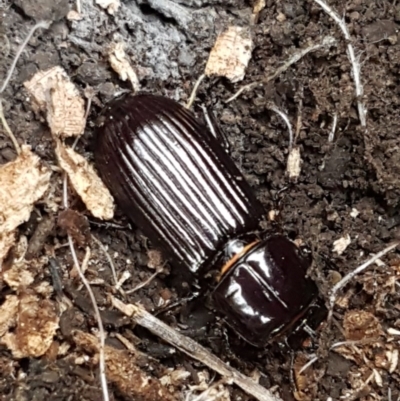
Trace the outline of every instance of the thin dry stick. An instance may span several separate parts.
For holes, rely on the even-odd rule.
[[[105,353],[104,349],[105,345],[105,333],[98,306],[93,292],[89,283],[86,279],[81,269],[77,256],[72,238],[68,233],[68,241],[75,266],[78,272],[80,278],[82,282],[85,286],[89,294],[93,307],[98,325],[99,331],[100,342],[99,351],[99,365],[100,379],[103,395],[103,401],[109,401],[109,394],[108,390],[106,374]],[[68,208],[67,183],[67,176],[64,172],[63,189],[63,204],[65,208]]]
[[[92,291],[89,283],[86,279],[80,268],[79,263],[75,250],[72,238],[68,233],[68,240],[72,256],[74,261],[75,267],[77,270],[81,280],[85,286],[89,294],[95,313],[96,319],[98,323],[100,341],[99,352],[99,364],[100,378],[104,401],[109,401],[109,397],[106,374],[104,346],[105,346],[105,334],[104,329],[99,310],[96,300]]]
[[[4,114],[1,98],[0,100],[0,119],[2,123],[4,128],[12,142],[18,154],[20,154],[21,150],[19,145],[15,137],[6,120]]]
[[[181,334],[167,325],[163,322],[152,315],[140,306],[132,304],[125,304],[117,298],[112,297],[113,306],[132,318],[136,323],[145,328],[165,341],[171,344],[192,358],[199,361],[210,368],[222,375],[227,382],[231,381],[247,393],[253,397],[260,401],[282,401],[281,399],[248,377],[226,364],[202,346],[193,340]]]
[[[147,279],[132,289],[124,292],[126,293],[124,294],[131,294],[148,285],[157,275],[163,271],[163,267],[159,268]]]
[[[131,274],[129,271],[125,270],[122,274],[118,281],[117,282],[115,286],[115,289],[121,292],[121,294],[124,294],[124,292],[121,287],[130,277],[131,279]]]
[[[314,356],[312,359],[305,364],[303,366],[299,371],[298,373],[299,375],[303,373],[306,369],[316,362],[319,358],[318,356]]]
[[[388,328],[387,331],[389,335],[400,336],[400,330],[398,330],[394,328]]]
[[[336,130],[338,117],[336,112],[333,117],[333,120],[331,130],[329,135],[328,140],[329,143],[333,142]]]
[[[347,49],[348,57],[352,67],[352,71],[355,84],[355,88],[357,103],[358,112],[361,126],[366,127],[366,111],[362,100],[363,92],[363,86],[361,82],[360,73],[360,64],[355,55],[354,49],[351,41],[351,37],[348,31],[345,21],[330,7],[322,0],[313,0],[337,23],[344,36],[347,43]]]
[[[104,246],[98,238],[93,235],[92,234],[92,238],[97,244],[103,252],[105,255],[110,265],[113,277],[115,284],[116,287],[118,283],[118,281],[116,273],[115,265],[105,246]]]
[[[87,270],[91,255],[91,251],[90,247],[86,247],[86,252],[83,260],[82,261],[80,268],[82,273],[85,274],[86,270]]]
[[[89,115],[90,110],[92,101],[92,97],[88,97],[87,100],[87,105],[85,113],[84,120],[86,121]],[[77,138],[79,138],[78,136]]]
[[[358,274],[365,270],[369,266],[395,248],[399,245],[399,240],[384,249],[365,262],[354,270],[345,276],[332,288],[331,293],[329,299],[330,304],[330,308],[328,318],[329,321],[332,316],[334,305],[335,304],[338,291],[342,288]]]
[[[296,127],[294,141],[295,142],[296,142],[301,130],[302,126],[302,119],[303,99],[303,94],[304,90],[302,85],[299,90],[299,92],[298,99],[299,97],[297,114]]]
[[[331,350],[341,346],[353,346],[362,345],[370,343],[376,342],[380,339],[377,337],[373,337],[375,338],[369,338],[361,340],[349,340],[337,342],[332,345],[329,349]]]
[[[28,43],[32,36],[35,31],[40,28],[48,29],[51,23],[52,22],[46,21],[40,21],[32,27],[24,41],[19,48],[14,59],[7,76],[3,83],[3,84],[0,90],[0,94],[4,91],[9,81],[16,66],[18,60],[24,49]]]
[[[261,81],[252,83],[244,86],[240,89],[231,97],[225,102],[228,103],[236,99],[239,95],[245,91],[248,91],[260,86],[262,86],[269,82],[273,80],[286,70],[292,65],[297,62],[302,58],[309,53],[317,50],[321,48],[334,45],[336,41],[332,36],[328,36],[323,39],[321,43],[313,45],[307,48],[303,49],[296,53],[287,61],[280,67],[271,75],[265,79]]]
[[[269,109],[273,111],[279,115],[285,123],[288,129],[289,133],[289,151],[292,149],[293,145],[293,133],[291,124],[287,115],[282,111],[273,103],[272,102],[268,102],[266,106],[268,110]]]
[[[198,79],[196,82],[189,99],[185,107],[189,110],[193,103],[199,87],[201,83],[204,79],[207,76],[204,74],[202,74]]]

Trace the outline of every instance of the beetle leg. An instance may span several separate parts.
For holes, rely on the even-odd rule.
[[[189,302],[199,297],[202,294],[199,292],[193,292],[190,296],[186,297],[183,297],[176,301],[161,307],[160,307],[154,311],[154,316],[158,316],[159,315],[167,312],[176,307],[181,306],[184,304]]]
[[[205,121],[213,137],[220,141],[222,146],[228,154],[230,149],[228,140],[226,135],[222,129],[220,127],[214,115],[210,109],[205,107],[206,106],[202,106]]]
[[[310,339],[315,339],[316,335],[316,332],[307,324],[306,323],[303,327],[303,330],[312,338]]]

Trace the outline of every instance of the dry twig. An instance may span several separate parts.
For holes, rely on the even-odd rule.
[[[171,344],[192,358],[197,360],[222,375],[227,382],[233,382],[248,394],[260,401],[281,401],[281,399],[248,377],[226,364],[198,343],[173,329],[138,305],[130,304],[125,304],[117,298],[112,297],[112,302],[115,307],[131,318],[138,324],[145,328],[165,341]]]
[[[337,114],[338,113],[334,113],[332,124],[331,130],[328,138],[328,142],[331,143],[333,142],[336,130],[338,117]]]
[[[129,352],[106,345],[104,348],[105,358],[108,371],[108,377],[110,381],[124,397],[124,399],[147,401],[178,401],[178,396],[171,394],[168,387],[163,385],[161,380],[148,374],[138,366],[138,358],[143,357],[135,348],[133,352]],[[88,333],[77,331],[73,334],[74,342],[86,351],[97,353],[100,351],[98,342],[96,337]]]
[[[361,126],[366,127],[366,111],[362,100],[363,94],[363,86],[361,82],[360,73],[360,64],[355,55],[354,49],[351,41],[351,37],[348,30],[345,22],[330,6],[326,4],[324,0],[314,0],[337,24],[341,30],[345,39],[347,43],[347,49],[348,57],[352,67],[352,72],[355,84],[355,88],[357,105]]]
[[[286,125],[288,129],[289,135],[289,152],[290,152],[293,146],[293,133],[292,126],[286,113],[285,113],[281,110],[272,102],[268,102],[266,106],[266,108],[272,111],[273,111],[280,116]]]
[[[396,241],[369,259],[361,265],[345,276],[332,288],[331,293],[329,299],[330,307],[328,319],[329,320],[331,319],[335,302],[336,302],[336,298],[338,291],[342,288],[358,274],[365,270],[369,266],[395,248],[400,244]]]
[[[115,265],[112,258],[111,257],[105,246],[104,246],[98,238],[93,235],[92,234],[92,238],[103,252],[105,255],[110,265],[114,281],[114,282],[116,286],[118,285],[118,281],[116,273]]]
[[[99,350],[99,364],[100,378],[103,395],[103,401],[109,401],[109,395],[105,370],[106,369],[105,360],[105,353],[104,349],[105,345],[105,333],[99,309],[93,292],[89,283],[83,273],[79,263],[72,238],[70,234],[68,234],[68,241],[70,248],[75,267],[83,284],[84,284],[87,290],[92,303],[98,325],[99,331],[99,337],[100,341]],[[64,173],[63,186],[63,205],[66,210],[68,207],[67,178],[67,175],[68,174]]]
[[[199,86],[206,76],[205,74],[202,74],[197,80],[192,91],[189,99],[185,107],[188,109],[190,109],[193,103],[197,93]]]
[[[18,50],[11,66],[9,70],[6,78],[3,83],[0,90],[0,94],[4,91],[8,84],[10,80],[17,63],[19,58],[32,36],[35,31],[40,28],[47,29],[48,29],[51,23],[52,22],[46,21],[40,21],[32,27],[27,36],[23,42],[20,46]]]
[[[306,369],[312,365],[319,359],[318,356],[313,356],[315,357],[311,357],[313,358],[305,364],[303,366],[299,371],[298,373],[299,375],[303,373]]]
[[[22,153],[21,152],[21,149],[15,137],[6,120],[4,115],[2,103],[1,98],[0,100],[0,121],[1,121],[4,128],[13,144],[18,154]]]
[[[242,93],[264,85],[278,77],[282,73],[287,70],[290,66],[297,62],[302,58],[309,53],[320,49],[321,48],[331,46],[335,44],[336,42],[334,38],[330,36],[327,36],[319,43],[308,47],[297,52],[271,75],[265,79],[258,82],[254,82],[244,86],[240,89],[232,96],[225,102],[228,103],[232,101],[238,97]]]
[[[156,276],[163,271],[163,270],[162,266],[161,268],[157,268],[155,272],[148,278],[141,283],[132,289],[125,292],[127,294],[131,294],[146,286],[152,281],[153,281]]]

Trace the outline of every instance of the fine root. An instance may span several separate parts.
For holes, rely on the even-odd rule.
[[[342,32],[345,39],[347,43],[347,52],[349,60],[351,64],[352,69],[352,73],[355,85],[355,92],[359,117],[361,126],[366,127],[366,110],[362,100],[363,94],[363,86],[361,82],[360,70],[361,70],[359,61],[355,55],[354,48],[351,42],[351,37],[347,28],[345,21],[328,5],[322,0],[314,0],[337,24]]]

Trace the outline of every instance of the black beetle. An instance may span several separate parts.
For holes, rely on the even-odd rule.
[[[101,176],[125,214],[162,250],[173,266],[181,266],[193,272],[202,274],[217,268],[220,272],[219,282],[213,292],[213,298],[217,309],[240,336],[253,345],[263,346],[272,338],[300,322],[318,294],[316,284],[306,276],[310,260],[302,256],[295,244],[284,236],[276,235],[265,238],[257,232],[259,223],[264,213],[262,206],[224,148],[214,130],[209,129],[188,110],[175,101],[164,97],[147,94],[126,95],[113,101],[103,112],[103,124],[96,129],[95,163]]]

